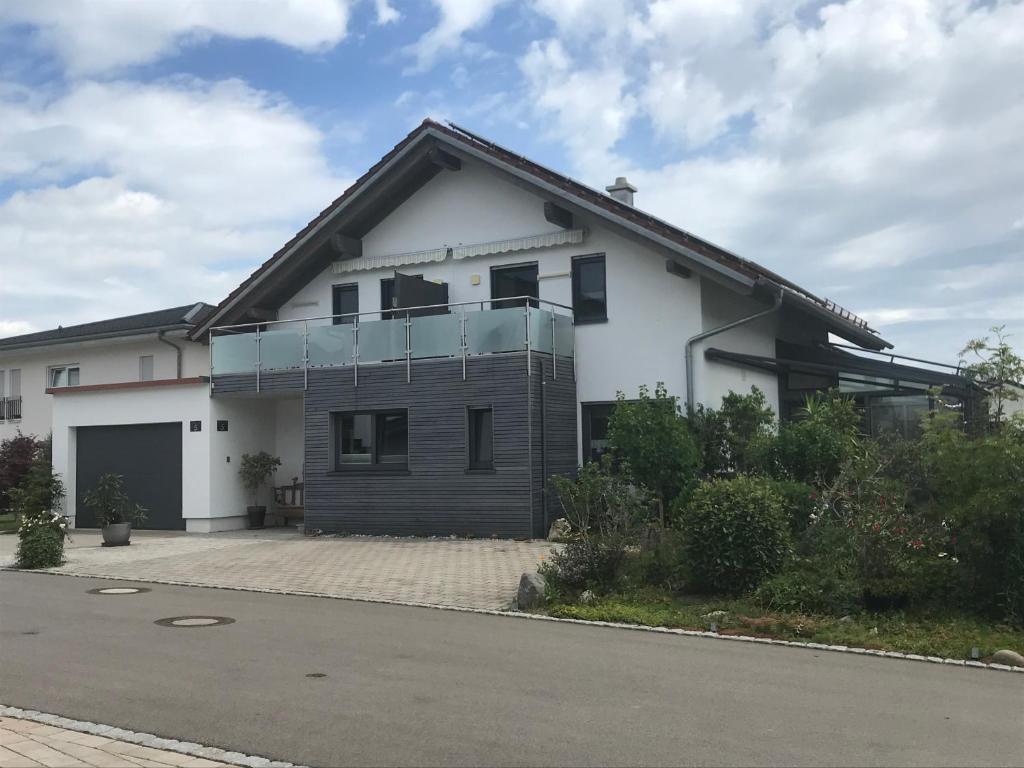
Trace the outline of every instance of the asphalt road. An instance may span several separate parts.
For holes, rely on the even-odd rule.
[[[887,659],[378,604],[157,585],[149,593],[127,596],[91,596],[86,589],[126,583],[3,571],[0,575],[0,702],[310,765],[636,765],[640,764],[791,765],[1016,765],[1024,763],[1024,676]],[[237,622],[215,628],[168,628],[153,624],[156,619],[186,615],[230,616]]]

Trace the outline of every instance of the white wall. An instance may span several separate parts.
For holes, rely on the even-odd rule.
[[[63,476],[67,489],[66,514],[72,518],[76,515],[76,454],[75,429],[79,427],[155,423],[182,422],[182,494],[183,514],[185,518],[210,516],[210,464],[209,427],[210,401],[207,384],[195,384],[146,389],[134,389],[60,394],[53,396],[53,469]],[[188,430],[191,420],[202,420],[204,431],[193,433]]]
[[[64,365],[77,365],[80,370],[80,386],[139,381],[139,356],[152,355],[154,359],[154,379],[172,379],[176,377],[176,351],[153,335],[42,346],[31,350],[0,351],[0,368],[9,379],[9,369],[21,369],[22,418],[20,422],[0,422],[0,440],[13,436],[18,431],[43,437],[51,430],[54,396],[46,394],[48,367]],[[184,341],[182,331],[166,337],[183,348],[183,379],[209,374],[208,349],[205,345]],[[10,395],[9,384],[5,394]]]
[[[618,390],[634,395],[639,385],[664,381],[671,393],[682,397],[685,391],[683,340],[700,328],[700,279],[683,279],[666,273],[664,257],[615,233],[596,220],[581,222],[588,230],[584,243],[515,253],[403,266],[399,271],[449,283],[450,302],[489,300],[491,266],[539,261],[540,298],[571,306],[571,257],[600,252],[606,253],[609,322],[576,327],[579,400],[584,402],[613,400]],[[535,235],[559,230],[543,218],[543,199],[505,181],[478,164],[465,160],[461,172],[442,172],[363,238],[363,257],[386,255]],[[291,298],[278,310],[280,320],[331,314],[331,285],[358,282],[361,312],[380,310],[380,279],[394,275],[394,268],[335,274],[328,268]]]

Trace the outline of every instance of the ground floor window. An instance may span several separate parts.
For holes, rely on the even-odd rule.
[[[493,469],[493,409],[489,407],[470,407],[468,411],[468,455],[469,469],[476,470]]]
[[[408,415],[406,411],[389,411],[385,412],[339,413],[333,414],[333,427],[335,446],[335,469],[343,469],[377,466],[408,466]]]
[[[581,408],[582,426],[583,460],[600,462],[601,458],[608,449],[608,421],[616,403],[582,403]]]

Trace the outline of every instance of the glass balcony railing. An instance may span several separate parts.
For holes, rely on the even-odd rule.
[[[334,325],[334,316],[214,328],[211,335],[211,373],[217,375],[361,365],[435,358],[457,358],[511,352],[535,352],[564,357],[574,356],[574,324],[570,308],[537,299],[522,297],[523,307],[506,307],[510,299],[502,299],[503,309],[490,309],[490,302],[480,302],[391,310],[387,319],[381,319],[382,312],[337,316],[342,322]]]

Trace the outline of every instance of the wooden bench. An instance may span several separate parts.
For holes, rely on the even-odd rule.
[[[290,485],[274,487],[275,513],[283,519],[283,524],[287,525],[291,521],[302,521],[304,517],[304,484],[295,477]]]

